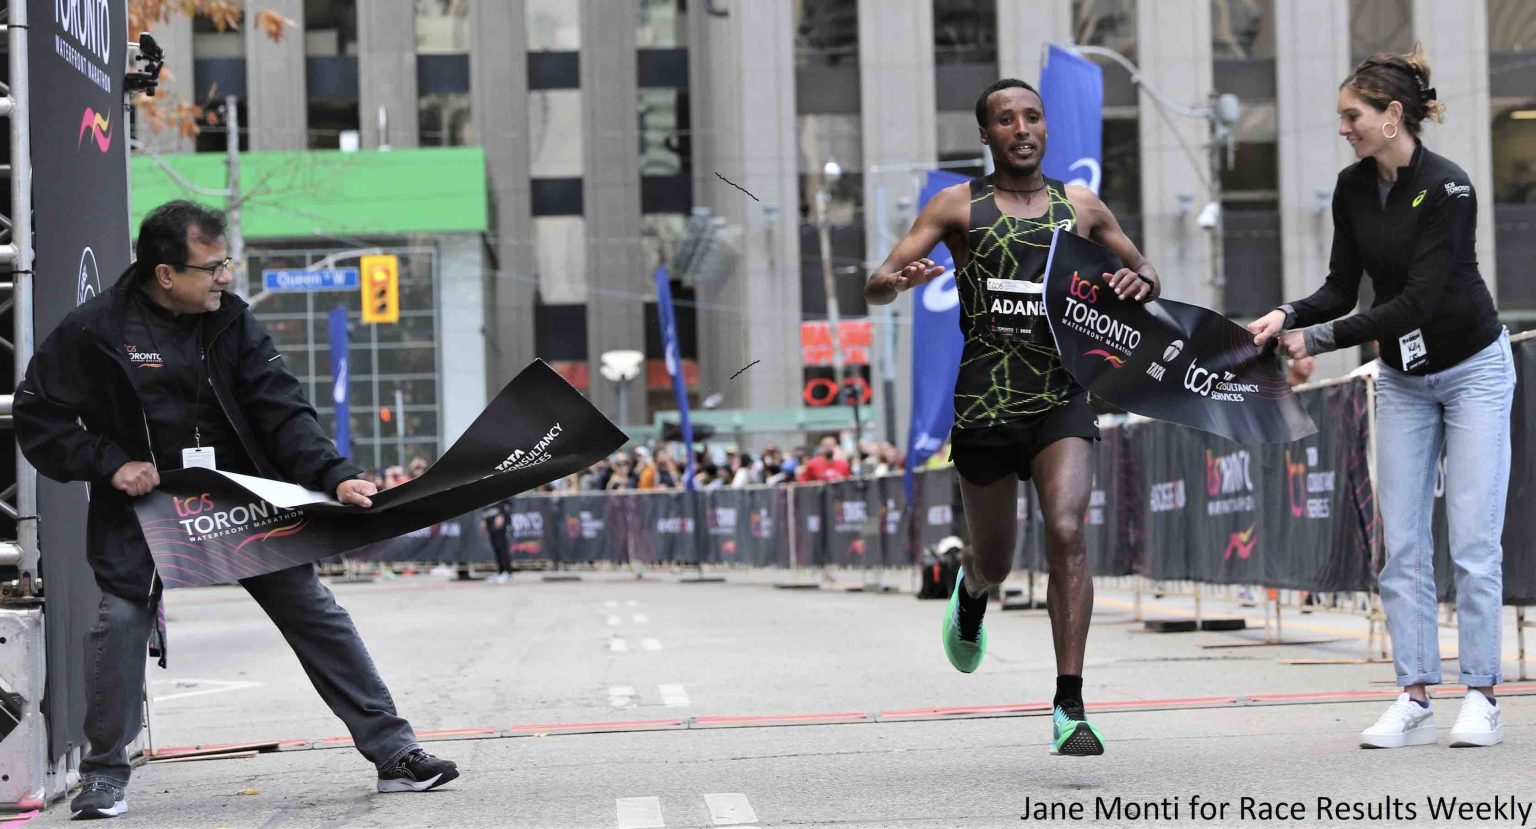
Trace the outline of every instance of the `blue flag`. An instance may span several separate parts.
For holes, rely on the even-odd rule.
[[[1040,80],[1040,95],[1045,107],[1049,138],[1042,166],[1043,175],[1071,184],[1086,186],[1097,194],[1101,189],[1103,81],[1101,68],[1096,64],[1066,49],[1050,45]]]
[[[331,311],[328,319],[331,365],[333,381],[332,397],[335,408],[336,424],[333,438],[342,457],[350,457],[351,451],[350,433],[349,386],[348,324],[346,311],[339,307]]]
[[[680,422],[685,451],[686,464],[684,481],[685,489],[694,490],[694,458],[693,437],[685,378],[683,374],[679,343],[667,268],[662,264],[656,270],[654,276],[656,282],[658,315],[665,355],[665,364],[672,383],[680,416]]]
[[[942,447],[953,424],[953,396],[964,344],[960,326],[959,294],[956,286],[953,254],[941,243],[934,248],[929,258],[946,269],[945,273],[913,292],[912,403],[904,475],[904,488],[910,504],[914,482],[914,470]],[[919,212],[941,189],[968,181],[966,177],[942,171],[930,171],[919,195]]]

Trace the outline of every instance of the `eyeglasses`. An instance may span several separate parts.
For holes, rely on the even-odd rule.
[[[174,267],[182,269],[199,271],[215,277],[222,271],[229,272],[232,268],[232,258],[226,258],[218,263],[211,265],[196,265],[185,263]]]

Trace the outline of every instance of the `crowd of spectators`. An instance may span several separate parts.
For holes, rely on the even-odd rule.
[[[770,444],[755,456],[731,445],[718,454],[703,447],[696,447],[693,472],[695,489],[740,488],[749,486],[838,481],[855,476],[855,460],[836,438],[827,436],[813,447],[802,445],[788,452]],[[545,487],[540,491],[569,492],[594,492],[618,490],[643,491],[685,489],[686,463],[665,446],[639,446],[617,452],[583,472]],[[904,458],[890,442],[865,441],[860,446],[858,462],[867,477],[901,472]]]

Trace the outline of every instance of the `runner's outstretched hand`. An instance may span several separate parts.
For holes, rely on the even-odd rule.
[[[899,272],[894,275],[891,284],[897,291],[902,292],[926,284],[944,273],[946,268],[935,263],[931,259],[923,258],[910,263]]]

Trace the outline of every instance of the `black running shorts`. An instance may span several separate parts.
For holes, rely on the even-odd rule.
[[[966,482],[980,486],[991,485],[1012,472],[1020,481],[1030,480],[1033,458],[1057,440],[1075,437],[1098,441],[1100,437],[1096,416],[1088,402],[1087,393],[1080,393],[1066,403],[1034,418],[977,430],[957,430],[952,433],[951,457],[957,471]]]

